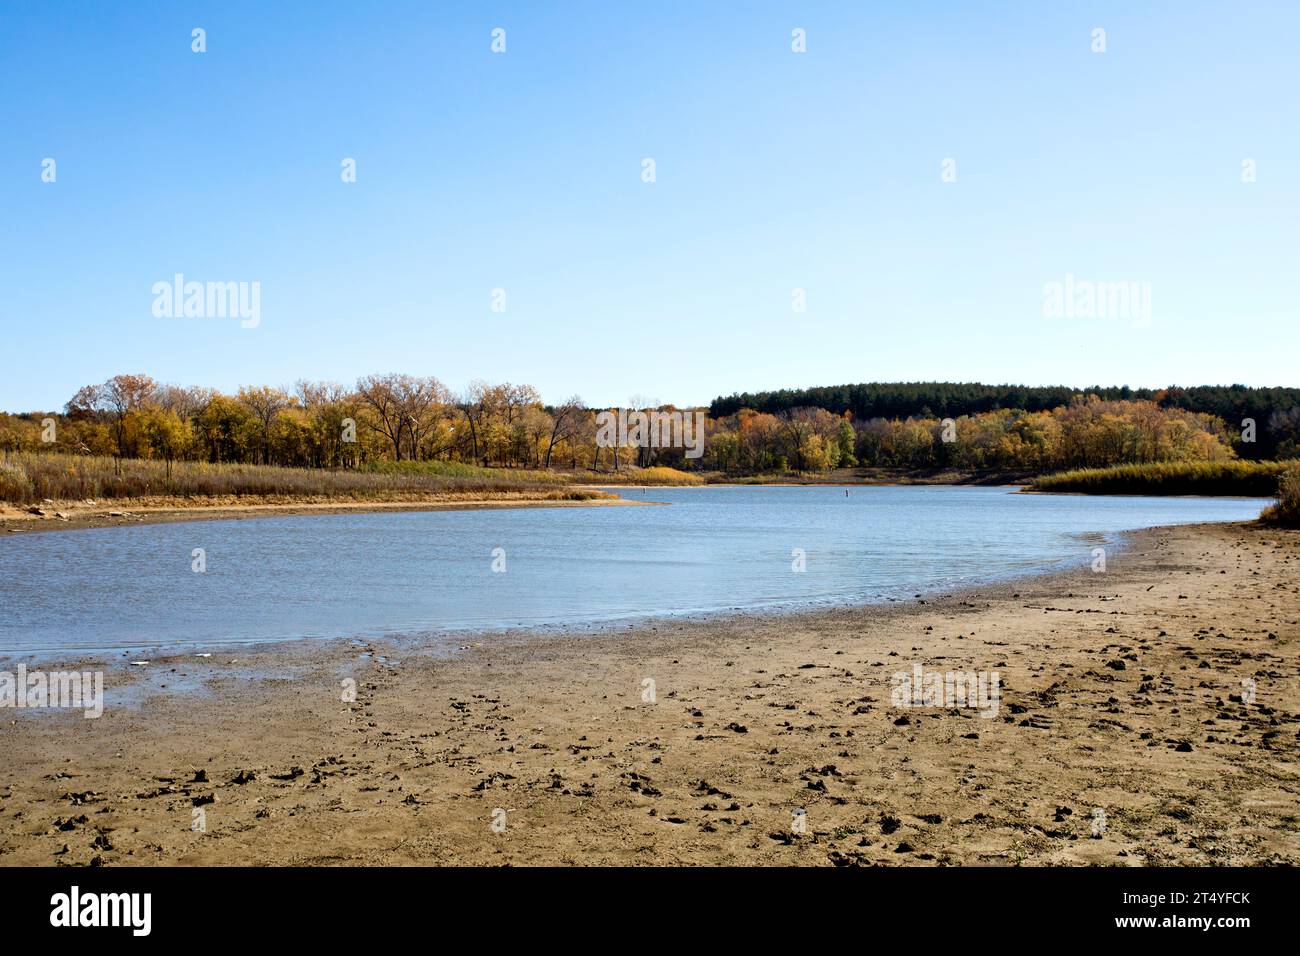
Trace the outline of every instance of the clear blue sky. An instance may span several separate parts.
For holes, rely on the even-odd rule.
[[[549,401],[577,392],[594,405],[642,397],[689,404],[739,390],[877,380],[975,380],[1037,384],[1300,384],[1300,6],[1293,2],[1013,3],[229,3],[3,3],[0,7],[0,314],[5,352],[0,409],[60,408],[77,387],[127,370],[221,389],[394,371],[436,375],[455,389],[475,378],[533,383]],[[261,326],[242,330],[236,320],[154,318],[151,286],[180,272],[192,280],[261,282]],[[1043,284],[1066,277],[1151,283],[1152,322],[1043,318]],[[191,28],[206,28],[208,53],[191,53]],[[358,183],[340,182],[342,158],[357,159]],[[807,54],[790,52],[792,28],[807,29]],[[493,27],[506,28],[506,54],[489,51]],[[1106,29],[1106,53],[1090,52],[1092,28]],[[57,160],[57,183],[41,183],[43,158]],[[641,182],[642,158],[656,159],[657,183]],[[794,287],[807,289],[807,313],[791,312]],[[940,162],[956,159],[957,182],[941,183]],[[1244,158],[1257,161],[1257,183],[1240,182]],[[508,290],[505,314],[489,310],[496,287]]]

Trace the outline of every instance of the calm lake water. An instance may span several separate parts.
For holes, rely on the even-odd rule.
[[[624,490],[624,496],[670,503],[664,507],[567,508],[292,517],[7,535],[0,539],[0,653],[170,648],[303,638],[448,635],[513,627],[572,627],[663,615],[879,601],[1091,561],[1091,549],[1125,531],[1162,524],[1254,519],[1266,500],[1017,495],[1005,488],[946,487],[819,487],[719,487],[715,488]],[[191,571],[195,548],[206,551],[206,573]],[[505,573],[493,572],[494,549],[504,549]],[[796,548],[805,554],[806,572],[792,571]]]

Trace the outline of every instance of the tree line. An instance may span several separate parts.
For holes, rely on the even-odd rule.
[[[652,465],[650,450],[600,447],[595,414],[577,395],[555,405],[545,405],[534,386],[475,382],[457,395],[435,377],[395,374],[362,376],[351,388],[340,383],[300,381],[291,389],[262,385],[241,387],[232,395],[208,388],[160,384],[146,374],[123,374],[78,390],[60,413],[0,414],[0,450],[55,451],[102,456],[274,465],[316,468],[352,468],[383,462],[457,461],[487,467],[546,469],[556,466],[598,469],[630,464]]]
[[[475,383],[456,394],[434,377],[394,374],[362,376],[353,386],[303,380],[291,389],[248,385],[230,394],[206,388],[160,384],[146,374],[124,374],[78,390],[59,413],[0,414],[0,450],[51,451],[102,456],[339,469],[416,467],[420,462],[445,461],[494,468],[612,471],[631,466],[663,466],[736,475],[823,471],[852,466],[1034,473],[1126,463],[1259,459],[1264,445],[1278,458],[1300,457],[1300,402],[1282,410],[1285,390],[1206,389],[1138,395],[1128,388],[1069,394],[1051,389],[921,384],[855,386],[753,397],[754,405],[723,413],[718,402],[705,420],[704,456],[688,459],[683,448],[621,447],[602,440],[597,415],[578,395],[549,405],[531,385]],[[1185,407],[1193,402],[1235,408],[1234,402],[1276,402],[1277,408],[1248,428],[1237,418]],[[789,396],[813,394],[827,405],[783,405]],[[909,410],[895,415],[861,415],[855,408]],[[1000,407],[1016,400],[1029,407]]]
[[[1222,420],[1208,414],[1161,407],[1152,401],[1118,401],[1093,395],[1072,397],[1068,403],[1045,412],[1004,409],[953,418],[923,418],[854,420],[848,412],[838,416],[825,409],[796,408],[773,415],[746,408],[715,422],[715,428],[706,443],[705,463],[724,471],[820,470],[849,466],[1039,473],[1076,467],[1098,467],[1128,462],[1217,461],[1235,458],[1234,436]]]
[[[718,419],[746,409],[777,415],[801,407],[818,407],[837,415],[851,414],[855,421],[878,419],[944,419],[1002,410],[1033,412],[1049,411],[1070,404],[1077,395],[1094,395],[1105,401],[1149,401],[1165,408],[1212,415],[1239,429],[1247,418],[1257,423],[1256,441],[1239,443],[1236,450],[1243,457],[1255,459],[1296,457],[1300,429],[1300,388],[1254,388],[1241,385],[1181,387],[1158,389],[1095,386],[1081,390],[1062,386],[1034,387],[972,383],[919,382],[913,383],[868,383],[735,394],[712,401],[709,414]]]

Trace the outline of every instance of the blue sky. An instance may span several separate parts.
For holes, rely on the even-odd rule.
[[[694,404],[734,391],[877,380],[974,380],[1036,384],[1296,384],[1300,301],[1300,7],[1293,3],[330,3],[24,3],[0,2],[0,313],[5,349],[0,409],[60,408],[77,387],[125,371],[222,388],[393,371],[435,375],[457,390],[476,378],[533,383],[549,401],[577,392],[595,406],[643,398]],[[151,287],[179,272],[191,280],[261,282],[261,324],[251,330],[228,318],[155,318]],[[1150,282],[1151,321],[1044,317],[1044,284],[1070,275],[1086,280]],[[207,30],[207,53],[191,52],[192,28]],[[506,29],[506,53],[490,52],[492,28]],[[343,158],[356,158],[357,183],[340,181]],[[807,53],[790,51],[794,27],[807,30]],[[1106,29],[1106,53],[1090,51],[1093,28]],[[807,312],[792,312],[793,288],[806,289]],[[57,181],[40,181],[44,158],[56,159]],[[943,159],[956,159],[956,182],[941,182]],[[1257,182],[1242,183],[1242,160],[1256,161]],[[506,312],[490,310],[494,288],[506,289]],[[643,158],[656,160],[656,182],[642,182]]]

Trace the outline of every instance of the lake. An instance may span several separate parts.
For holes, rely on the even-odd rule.
[[[0,654],[200,647],[287,639],[405,635],[426,639],[511,628],[581,627],[660,616],[877,602],[1091,562],[1093,548],[1106,543],[1111,561],[1120,532],[1157,525],[1255,519],[1268,501],[1259,499],[1052,496],[1016,494],[1009,488],[948,486],[866,487],[752,487],[620,490],[625,497],[669,503],[659,507],[545,508],[285,517],[5,535],[0,541]],[[194,572],[194,549],[203,549],[207,570]]]

